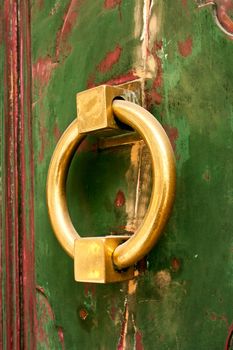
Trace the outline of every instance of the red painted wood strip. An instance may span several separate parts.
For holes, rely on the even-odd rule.
[[[4,328],[6,334],[4,344],[7,349],[18,349],[20,345],[20,321],[19,312],[20,308],[19,295],[19,269],[18,246],[18,170],[17,162],[18,144],[18,134],[17,130],[18,126],[18,77],[17,32],[17,2],[6,0],[4,10],[5,26],[4,30],[5,40],[6,59],[4,88],[5,94],[5,123],[4,128],[5,142],[5,233],[5,248],[4,254],[5,262],[5,293],[3,297],[3,304],[5,304],[5,320],[6,324]]]
[[[5,195],[4,201],[5,213],[2,236],[3,247],[2,266],[3,295],[1,303],[5,307],[4,318],[2,322],[2,347],[9,349],[35,349],[34,333],[35,317],[35,293],[34,270],[34,227],[33,204],[33,170],[31,108],[31,78],[30,55],[30,38],[29,5],[28,1],[4,0],[4,40],[5,44],[4,109],[5,114],[4,119],[5,151],[4,155],[5,161],[4,179]],[[26,147],[30,155],[26,157]]]
[[[35,320],[36,315],[35,308],[34,249],[34,175],[33,152],[32,129],[31,98],[31,73],[30,20],[30,6],[28,1],[22,0],[19,3],[19,21],[18,25],[19,39],[19,59],[20,65],[19,69],[20,79],[20,112],[21,128],[19,129],[20,137],[20,177],[19,177],[21,193],[21,219],[20,224],[22,253],[21,251],[21,271],[22,275],[21,296],[21,325],[23,337],[23,349],[31,349],[35,348],[35,333],[34,328],[36,323]],[[29,150],[29,156],[26,160],[26,149]]]

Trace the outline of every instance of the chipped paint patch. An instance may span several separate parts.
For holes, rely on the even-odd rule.
[[[171,144],[174,151],[175,153],[176,147],[176,142],[178,138],[179,135],[178,130],[176,127],[173,127],[166,125],[165,124],[164,128],[169,138]]]
[[[135,350],[144,350],[144,347],[142,341],[142,334],[138,329],[135,334]]]
[[[142,339],[142,335],[136,326],[134,317],[135,313],[136,302],[135,302],[137,286],[138,286],[138,281],[139,280],[135,279],[128,282],[128,287],[127,294],[125,298],[124,308],[124,312],[121,330],[120,337],[117,348],[117,350],[126,350],[132,347],[132,340],[134,343],[134,349],[143,350]],[[132,332],[132,337],[131,335]]]
[[[57,1],[56,1],[53,7],[50,12],[51,17],[52,16],[56,14],[59,10],[61,6],[61,1],[59,0]]]
[[[108,80],[101,82],[104,84],[114,85],[118,85],[132,81],[140,77],[135,74],[137,73],[133,71],[129,71],[129,72],[120,75]],[[100,84],[95,82],[96,77],[95,74],[91,73],[87,81],[87,88],[91,88],[99,85]]]
[[[132,71],[130,71],[126,73],[116,77],[115,78],[104,81],[103,83],[111,85],[119,85],[128,82],[132,81],[138,78],[138,76]],[[87,82],[87,88],[91,88],[96,86],[99,84],[95,83],[95,74],[91,74]]]
[[[79,317],[83,320],[84,320],[88,317],[88,313],[86,309],[83,308],[79,310]]]
[[[141,28],[140,39],[142,44],[135,49],[135,54],[136,58],[135,69],[136,74],[141,78],[148,79],[154,79],[155,76],[157,76],[157,61],[155,56],[153,52],[154,42],[155,42],[161,27],[162,17],[162,11],[158,11],[157,7],[157,11],[154,10],[155,5],[154,1],[149,0],[145,0],[143,6],[143,10],[141,7],[140,11],[143,11],[143,23],[135,20],[135,34],[139,34],[139,28]],[[138,15],[138,8],[136,8],[134,13],[135,19]],[[157,4],[156,6],[160,7],[161,6]]]
[[[104,4],[104,8],[107,9],[112,9],[116,7],[121,5],[121,0],[105,0]]]
[[[37,60],[36,63],[33,64],[32,69],[32,78],[38,80],[42,86],[47,85],[51,77],[51,75],[53,71],[57,66],[58,64],[51,59],[51,57],[42,57]]]
[[[162,103],[163,99],[163,97],[160,91],[161,86],[163,81],[162,76],[163,72],[162,67],[161,53],[163,49],[163,45],[162,41],[158,41],[156,40],[151,51],[151,53],[154,59],[156,67],[156,74],[154,78],[152,86],[146,95],[147,107],[150,108],[150,106],[154,103],[158,105]]]
[[[178,173],[180,173],[184,163],[190,158],[189,147],[189,143],[190,131],[188,121],[185,117],[181,118],[177,118],[175,122],[175,126],[169,126],[169,127],[165,125],[164,127],[170,139],[175,155],[177,162],[176,161],[176,166]]]
[[[162,290],[163,290],[169,287],[171,283],[172,280],[170,272],[167,270],[162,270],[158,272],[157,272],[155,276],[155,282],[158,288]]]
[[[102,61],[101,61],[97,67],[98,71],[104,73],[110,70],[114,64],[115,65],[119,60],[122,52],[122,49],[118,43],[112,52],[111,50],[109,53],[106,54],[106,55]]]
[[[58,141],[61,136],[62,133],[59,129],[57,122],[55,122],[54,125],[53,130],[53,134],[56,141]]]
[[[157,71],[156,76],[153,82],[153,88],[157,88],[162,86],[162,72],[163,74],[162,67],[162,62],[160,57],[160,53],[163,49],[163,43],[162,41],[158,41],[156,40],[154,44],[154,46],[152,50],[152,53],[156,62],[157,66]]]
[[[132,279],[134,280],[130,280],[128,284],[128,294],[130,295],[135,294],[137,287],[137,283],[138,283],[136,279]]]
[[[129,82],[138,78],[139,78],[134,71],[130,71],[126,73],[109,80],[105,82],[106,84],[115,85],[123,84],[124,83]]]
[[[50,349],[55,347],[56,349],[60,348],[65,349],[64,340],[64,335],[63,330],[60,326],[56,326],[56,322],[54,313],[47,296],[46,297],[43,287],[37,286],[36,290],[37,300],[37,311],[36,328],[36,332],[37,344],[42,348]]]
[[[79,8],[82,2],[81,0],[71,0],[63,17],[63,23],[61,28],[58,32],[57,34],[56,45],[56,54],[57,60],[59,56],[63,45],[66,41],[68,37],[68,36],[72,31],[77,22]],[[66,50],[68,48],[67,43],[65,46]]]
[[[162,99],[163,99],[162,95],[157,92],[158,91],[152,90],[150,94],[148,95],[149,97],[147,99],[148,105],[149,107],[152,103],[152,100],[156,105],[160,105],[162,103]]]
[[[115,205],[115,207],[121,207],[125,205],[125,196],[124,194],[120,189],[117,193],[114,203]]]
[[[84,293],[85,297],[87,297],[91,296],[92,298],[94,297],[96,292],[96,288],[95,284],[91,283],[84,283]]]
[[[78,8],[80,4],[80,0],[71,0],[69,4],[66,12],[64,15],[63,20],[63,24],[61,29],[59,33],[60,37],[61,40],[65,38],[71,31],[76,22],[78,14]]]
[[[149,33],[150,19],[151,11],[153,4],[153,2],[149,0],[144,0],[143,7],[143,19],[142,24],[140,21],[140,26],[141,30],[140,39],[141,43],[136,50],[136,56],[135,71],[138,77],[143,78],[149,78],[154,75],[156,68],[153,56],[151,54],[149,48]],[[137,23],[135,26],[135,33],[138,33],[139,29],[139,25]],[[134,15],[138,17],[138,9]]]
[[[172,257],[171,263],[171,267],[173,272],[178,272],[181,268],[181,260],[179,258],[175,257],[173,259]]]
[[[62,327],[58,327],[57,331],[58,333],[59,340],[61,345],[61,349],[64,350],[65,350],[64,334],[63,328]]]
[[[127,298],[125,300],[125,304],[124,315],[121,330],[120,338],[117,346],[117,350],[125,350],[126,348],[126,339],[128,324],[129,318],[129,314]]]
[[[187,5],[187,0],[181,0],[181,2],[184,8],[185,7],[186,9]]]
[[[192,38],[190,36],[184,41],[179,41],[178,44],[178,48],[179,52],[183,57],[187,57],[192,54],[192,50],[193,42]]]

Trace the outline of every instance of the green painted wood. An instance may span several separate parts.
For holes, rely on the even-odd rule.
[[[33,119],[35,175],[35,229],[36,277],[38,300],[38,349],[128,349],[163,350],[167,349],[192,350],[223,349],[230,331],[233,316],[232,301],[233,286],[232,281],[232,187],[233,179],[232,158],[233,138],[232,86],[233,76],[232,59],[233,43],[216,27],[208,9],[198,11],[194,0],[166,2],[155,0],[149,12],[149,2],[115,1],[51,1],[32,1]],[[149,255],[147,269],[135,282],[106,285],[91,285],[75,283],[73,279],[73,262],[63,251],[53,235],[48,219],[45,196],[46,177],[50,158],[59,137],[76,115],[75,93],[106,81],[121,82],[140,77],[149,77],[145,89],[145,98],[148,108],[162,123],[167,131],[175,151],[177,163],[177,194],[173,213],[162,239]],[[145,154],[142,158],[142,174],[139,199],[142,211],[137,211],[137,217],[133,218],[130,207],[135,207],[135,201],[139,151],[128,147],[97,151],[96,140],[92,138],[84,143],[73,161],[68,183],[68,200],[72,218],[81,235],[85,236],[124,232],[138,226],[147,203],[150,174]],[[143,9],[145,14],[150,12],[150,26],[143,22]]]
[[[48,167],[51,156],[60,134],[76,116],[75,94],[88,87],[125,74],[130,75],[134,58],[134,50],[139,43],[139,36],[133,37],[134,24],[133,17],[128,15],[134,12],[135,4],[129,1],[111,9],[105,9],[102,1],[89,1],[84,2],[64,2],[62,6],[51,1],[41,6],[37,1],[32,6],[32,37],[33,77],[34,87],[33,98],[35,162],[35,189],[36,275],[38,287],[38,297],[42,293],[53,313],[49,322],[44,316],[38,303],[39,321],[38,341],[41,349],[58,348],[57,339],[63,344],[63,335],[65,349],[76,349],[79,345],[84,349],[117,347],[120,338],[125,300],[127,292],[127,283],[123,284],[90,286],[74,282],[72,260],[62,251],[53,234],[49,223],[45,201],[45,186]],[[122,232],[126,219],[124,208],[115,209],[114,202],[118,190],[125,191],[126,186],[125,173],[130,163],[129,152],[86,152],[92,147],[87,144],[75,163],[70,182],[70,203],[75,202],[75,206],[71,205],[72,213],[81,235],[107,234],[113,232]],[[115,52],[116,62],[111,57],[111,52]],[[110,63],[106,59],[106,55],[110,55]],[[56,340],[51,345],[51,338]],[[112,64],[112,70],[108,69]]]

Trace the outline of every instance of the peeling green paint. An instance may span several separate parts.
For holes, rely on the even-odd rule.
[[[154,2],[152,15],[162,18],[161,26],[156,39],[162,46],[155,51],[162,66],[162,79],[154,88],[153,81],[148,81],[146,94],[151,98],[150,110],[164,125],[173,144],[177,162],[177,194],[173,213],[163,237],[148,257],[148,268],[138,279],[137,285],[133,287],[126,282],[121,284],[88,286],[74,282],[72,261],[61,249],[53,234],[49,223],[45,201],[45,190],[46,176],[50,159],[60,133],[66,128],[76,115],[75,94],[93,84],[98,84],[127,74],[137,66],[144,67],[144,62],[135,55],[143,44],[140,40],[141,32],[135,38],[135,22],[134,17],[136,2],[125,0],[120,5],[108,10],[104,8],[104,1],[72,1],[77,8],[77,19],[57,51],[57,36],[63,25],[69,3],[56,1],[32,2],[32,32],[34,79],[33,98],[35,165],[36,271],[38,285],[43,287],[55,317],[54,326],[63,327],[65,349],[122,349],[125,343],[125,349],[166,350],[170,349],[189,350],[223,349],[233,317],[232,306],[232,230],[232,194],[233,172],[232,151],[233,147],[232,108],[233,95],[232,42],[219,31],[207,10],[197,11],[195,1]],[[132,192],[125,175],[130,167],[131,147],[96,152],[95,139],[91,139],[74,160],[68,182],[68,200],[72,219],[82,235],[100,235],[125,231],[128,219],[124,206],[117,208],[114,203],[117,192],[122,190],[127,201]],[[109,53],[113,53],[118,46],[122,49],[108,71],[97,69]],[[152,89],[162,97],[153,103]],[[54,349],[62,348],[61,343],[54,341]],[[46,332],[55,332],[49,322]],[[141,11],[139,19],[142,31],[143,20]]]

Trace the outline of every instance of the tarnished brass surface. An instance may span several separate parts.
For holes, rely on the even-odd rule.
[[[134,92],[123,88],[112,86],[105,85],[101,85],[77,94],[76,100],[77,104],[77,108],[78,128],[80,134],[96,133],[96,132],[100,133],[119,130],[114,118],[112,116],[112,101],[117,97],[121,97],[127,100],[131,101],[135,101],[136,98]]]
[[[123,271],[117,271],[114,267],[112,261],[112,255],[117,246],[129,238],[129,236],[107,236],[105,237],[92,237],[86,238],[76,239],[74,245],[74,266],[75,280],[81,282],[87,282],[104,283],[121,281],[131,279],[135,277],[136,272],[133,266]]]
[[[133,278],[134,274],[133,268],[125,272],[119,272],[114,269],[114,265],[120,270],[132,266],[146,255],[157,241],[168,218],[174,198],[175,188],[175,165],[173,152],[168,137],[160,124],[148,111],[132,102],[120,100],[111,100],[115,97],[110,93],[111,98],[106,98],[107,89],[105,85],[104,91],[100,89],[100,99],[107,105],[102,111],[104,115],[100,116],[101,106],[97,120],[87,110],[87,126],[85,130],[85,117],[84,103],[78,110],[82,117],[78,114],[78,123],[76,119],[65,131],[57,145],[50,164],[47,183],[47,198],[49,215],[55,235],[66,252],[75,259],[75,279],[81,281],[110,282]],[[119,244],[123,239],[119,236],[92,238],[80,238],[72,224],[67,207],[65,192],[67,174],[71,160],[76,149],[86,134],[101,129],[118,128],[114,118],[114,113],[121,122],[130,126],[139,133],[147,145],[151,154],[153,178],[153,185],[149,207],[141,227],[126,242]],[[124,96],[133,96],[125,91]],[[98,103],[93,96],[92,103]],[[90,107],[93,113],[96,107]],[[93,88],[90,92],[92,97]]]
[[[79,134],[77,124],[77,120],[74,120],[62,135],[56,147],[51,160],[47,180],[47,201],[48,211],[53,230],[59,242],[65,251],[72,257],[74,257],[74,242],[77,237],[79,237],[71,221],[67,206],[66,197],[66,182],[69,166],[75,151],[85,136]]]

